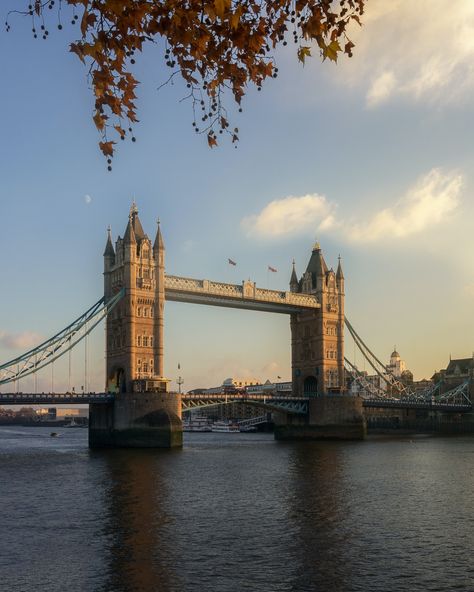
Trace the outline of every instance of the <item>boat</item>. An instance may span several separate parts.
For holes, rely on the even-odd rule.
[[[240,428],[238,424],[236,424],[224,421],[217,421],[212,424],[211,429],[212,432],[221,433],[240,433]]]
[[[58,437],[58,433],[56,432],[51,432],[50,435],[50,437]]]
[[[75,421],[74,416],[72,419],[71,417],[70,423],[64,425],[63,427],[70,428],[79,428],[84,427],[84,424],[80,424]]]
[[[192,419],[186,420],[183,421],[183,432],[211,432],[211,425],[206,417],[197,417]]]

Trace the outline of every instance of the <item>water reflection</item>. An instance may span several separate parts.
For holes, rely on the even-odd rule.
[[[98,589],[105,591],[124,592],[170,592],[176,589],[176,574],[174,568],[178,563],[172,554],[172,520],[165,508],[165,501],[169,493],[166,481],[163,477],[160,465],[165,460],[162,455],[173,456],[173,451],[162,452],[142,450],[125,450],[103,452],[105,464],[104,478],[107,482],[104,488],[106,513],[103,533],[106,549],[108,566],[106,583]]]
[[[296,526],[297,557],[300,565],[291,590],[325,590],[329,581],[333,592],[344,592],[350,589],[353,572],[352,541],[354,533],[347,525],[346,517],[351,510],[347,495],[347,482],[344,470],[345,466],[344,450],[339,443],[299,443],[293,446],[290,456],[289,463],[292,493],[290,519]]]

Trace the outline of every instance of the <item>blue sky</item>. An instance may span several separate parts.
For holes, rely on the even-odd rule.
[[[28,20],[12,18],[12,32],[0,32],[0,66],[2,73],[0,159],[1,250],[2,258],[0,301],[0,360],[8,360],[36,341],[60,329],[100,297],[102,290],[102,256],[108,223],[115,237],[124,232],[131,200],[135,197],[144,229],[152,236],[159,215],[167,249],[167,273],[235,282],[250,278],[264,287],[287,289],[293,257],[301,274],[317,237],[329,264],[335,266],[340,252],[346,276],[346,312],[356,328],[382,359],[388,359],[394,343],[418,379],[446,365],[449,356],[468,357],[474,352],[472,305],[474,296],[473,221],[474,106],[474,8],[470,0],[419,0],[369,0],[364,28],[354,32],[356,47],[353,58],[334,64],[312,58],[303,69],[291,47],[278,54],[279,78],[266,83],[261,94],[249,88],[241,113],[230,117],[241,133],[237,149],[224,140],[218,149],[210,150],[204,137],[193,134],[191,106],[178,101],[186,92],[180,83],[156,91],[165,78],[159,47],[148,50],[137,60],[139,120],[136,144],[121,143],[109,174],[97,146],[98,136],[91,118],[92,100],[82,64],[67,50],[74,29],[53,30],[48,41],[32,39]],[[179,361],[186,388],[219,384],[225,377],[288,378],[290,374],[289,322],[285,316],[168,303],[166,314],[166,375],[175,380]],[[90,348],[91,388],[99,391],[103,385],[103,330],[97,329]],[[78,352],[73,383],[82,384],[81,357]],[[60,363],[55,374],[56,388],[66,379]],[[2,10],[18,5],[18,0],[2,2]],[[235,268],[227,265],[228,256],[239,263]],[[348,338],[347,352],[352,359],[354,350]],[[269,277],[268,264],[279,270]],[[49,390],[48,372],[41,383]]]

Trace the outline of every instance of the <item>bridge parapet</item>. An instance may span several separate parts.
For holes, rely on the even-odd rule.
[[[274,304],[284,307],[307,309],[316,309],[320,308],[320,304],[315,296],[307,294],[303,294],[258,288],[255,283],[249,280],[243,281],[241,285],[216,282],[210,280],[166,275],[165,278],[165,289],[167,293],[167,299],[173,299],[172,296],[178,293],[184,296],[198,295],[211,298],[218,298],[233,299],[240,301],[250,301]],[[288,310],[288,312],[294,312],[294,310]]]

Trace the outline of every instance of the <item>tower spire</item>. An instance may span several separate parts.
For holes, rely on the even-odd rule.
[[[161,232],[160,224],[160,220],[158,217],[157,222],[157,230],[155,239],[153,247],[153,251],[156,252],[160,250],[164,250],[165,248],[164,243]]]
[[[290,279],[290,287],[291,291],[296,291],[296,290],[298,286],[298,279],[296,274],[295,265],[295,261],[293,258],[292,265],[292,271]]]
[[[104,257],[115,257],[115,253],[112,242],[111,233],[111,229],[110,224],[107,228],[107,240],[105,250],[103,254]]]
[[[339,254],[338,259],[338,266],[336,276],[338,280],[343,279],[344,279],[344,277],[341,262],[341,257]]]
[[[132,211],[133,205],[130,211],[129,216],[129,220],[127,225],[123,240],[125,245],[126,244],[131,244],[136,243],[135,230],[134,232],[133,218],[134,212]],[[136,205],[135,208],[136,209]]]

